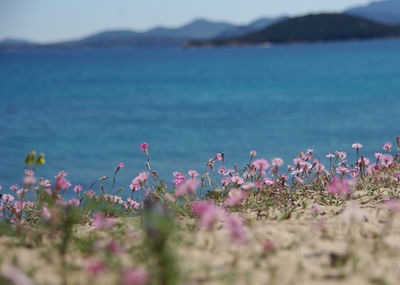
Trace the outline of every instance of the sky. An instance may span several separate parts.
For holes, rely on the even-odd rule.
[[[258,18],[268,16],[273,17],[283,15],[294,16],[314,12],[339,12],[351,7],[368,4],[371,0],[0,0],[0,39],[9,38],[24,39],[42,43],[46,43],[76,39],[102,31],[120,29],[142,31],[159,26],[176,27],[187,23],[196,18],[203,18],[211,20],[226,21],[236,24],[245,24]]]

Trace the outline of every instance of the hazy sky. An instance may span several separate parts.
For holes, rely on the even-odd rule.
[[[126,29],[145,30],[159,25],[168,26],[179,26],[199,17],[213,20],[228,21],[239,24],[243,24],[260,17],[266,16],[295,15],[311,12],[330,11],[341,11],[349,7],[368,3],[371,0],[0,0],[0,39],[7,37],[26,39],[41,42],[50,42],[68,39],[75,39],[104,30],[117,29]]]

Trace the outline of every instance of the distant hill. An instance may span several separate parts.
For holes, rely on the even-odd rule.
[[[92,35],[78,40],[49,44],[26,44],[22,42],[4,43],[0,43],[0,49],[69,49],[86,48],[90,49],[99,48],[127,48],[138,47],[161,46],[180,46],[185,42],[191,40],[201,40],[217,38],[224,36],[225,37],[238,36],[261,29],[281,19],[270,19],[264,18],[253,22],[246,26],[237,26],[229,23],[219,22],[214,22],[202,19],[195,20],[188,24],[177,28],[167,28],[161,27],[150,30],[146,32],[140,32],[125,30],[107,31]]]
[[[29,45],[34,44],[31,42],[26,40],[20,39],[8,38],[6,38],[1,41],[0,40],[0,44],[9,45]]]
[[[1,41],[0,42],[0,50],[3,49],[8,49],[12,50],[14,49],[18,49],[22,48],[27,49],[36,45],[37,44],[26,40],[21,39],[7,38],[6,38]]]
[[[215,38],[225,38],[236,37],[260,30],[267,27],[271,25],[282,21],[288,19],[288,17],[284,16],[280,17],[274,18],[262,18],[254,21],[247,25],[241,26],[236,26],[230,29],[228,29],[217,35]]]
[[[316,42],[325,41],[345,40],[396,37],[400,37],[400,26],[391,26],[378,23],[358,17],[345,14],[313,14],[311,15],[291,18],[272,25],[262,30],[239,37],[209,41],[194,41],[186,43],[185,46],[211,46],[234,45],[248,45],[268,43]]]
[[[176,39],[208,39],[213,38],[217,36],[224,31],[229,30],[235,28],[235,25],[227,23],[221,22],[214,22],[202,19],[198,19],[184,26],[177,28],[165,28],[161,27],[150,30],[144,34],[149,37],[164,37]]]
[[[362,17],[376,21],[381,23],[390,24],[396,24],[394,25],[400,24],[400,0],[386,0],[384,1],[376,1],[369,4],[365,6],[357,7],[346,10],[345,13]]]

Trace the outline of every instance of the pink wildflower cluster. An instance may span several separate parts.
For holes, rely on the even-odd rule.
[[[80,185],[75,185],[73,191],[76,193],[80,193],[83,189],[84,188]]]
[[[55,188],[57,189],[61,189],[65,191],[66,190],[70,187],[71,187],[71,183],[65,178],[67,175],[68,174],[64,171],[60,171],[56,176]]]
[[[193,194],[191,195],[196,196],[196,190],[200,183],[201,182],[197,179],[191,178],[181,184],[178,185],[177,190],[175,194],[175,198],[184,196],[188,194]]]
[[[248,240],[246,231],[245,231],[243,222],[239,217],[228,213],[222,208],[215,205],[209,201],[200,201],[193,204],[193,213],[200,218],[199,224],[201,228],[206,230],[210,230],[218,223],[223,222],[225,227],[230,234],[232,240],[236,243],[240,244],[244,243]]]
[[[328,186],[328,191],[333,194],[338,195],[346,195],[350,193],[350,182],[347,180],[343,178],[334,177]]]
[[[121,197],[114,195],[105,194],[104,196],[105,200],[107,200],[116,204],[123,204],[123,199]]]
[[[92,216],[92,224],[95,228],[99,230],[102,229],[109,229],[113,227],[117,223],[112,219],[106,219],[101,213],[97,213]]]
[[[266,159],[259,159],[252,162],[253,167],[262,173],[263,171],[264,173],[266,169],[267,170],[270,166],[270,165]]]
[[[357,150],[361,149],[363,146],[363,145],[359,143],[355,143],[352,145],[352,149],[353,148]]]
[[[149,172],[141,172],[133,179],[130,185],[130,189],[133,191],[136,191],[140,189],[146,182],[149,177]]]
[[[231,189],[228,194],[228,196],[226,200],[225,199],[225,204],[229,206],[236,206],[240,204],[246,199],[247,195],[247,193],[246,192],[239,189]]]
[[[140,203],[136,201],[135,202],[132,198],[128,197],[126,201],[123,202],[123,206],[127,209],[132,209],[136,210],[140,208]]]
[[[177,187],[183,183],[185,180],[186,178],[187,177],[182,174],[184,173],[180,173],[176,171],[172,173],[174,174],[172,175],[176,178],[171,182],[176,186],[174,187]]]
[[[146,284],[149,280],[149,275],[146,270],[143,269],[138,267],[133,267],[131,268],[126,269],[122,272],[121,279],[121,284],[124,285],[142,285]]]
[[[390,151],[392,147],[392,143],[388,142],[386,142],[382,148],[385,150]]]
[[[189,170],[188,173],[189,176],[193,178],[199,176],[199,173],[195,170]]]
[[[78,206],[80,205],[80,201],[78,199],[74,198],[73,198],[69,200],[68,203],[73,206]]]

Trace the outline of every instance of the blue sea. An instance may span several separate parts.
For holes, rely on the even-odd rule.
[[[204,171],[207,160],[219,152],[225,152],[227,166],[248,162],[250,150],[257,150],[257,157],[267,158],[282,157],[288,163],[301,151],[312,148],[319,157],[338,150],[353,153],[351,144],[358,141],[364,145],[362,152],[369,157],[387,141],[394,141],[394,137],[400,134],[400,40],[378,40],[372,41],[287,45],[278,45],[267,48],[253,47],[205,49],[158,48],[123,50],[72,50],[0,52],[0,184],[5,192],[11,184],[21,184],[24,171],[24,159],[27,152],[33,150],[46,153],[46,164],[36,170],[38,177],[52,178],[61,170],[67,171],[70,182],[88,187],[98,177],[112,175],[119,161],[126,165],[118,174],[117,185],[126,188],[122,195],[127,195],[130,182],[138,172],[146,170],[144,153],[137,147],[144,142],[150,143],[150,157],[152,166],[168,183],[173,179],[172,172],[176,170],[182,172],[192,169]]]

